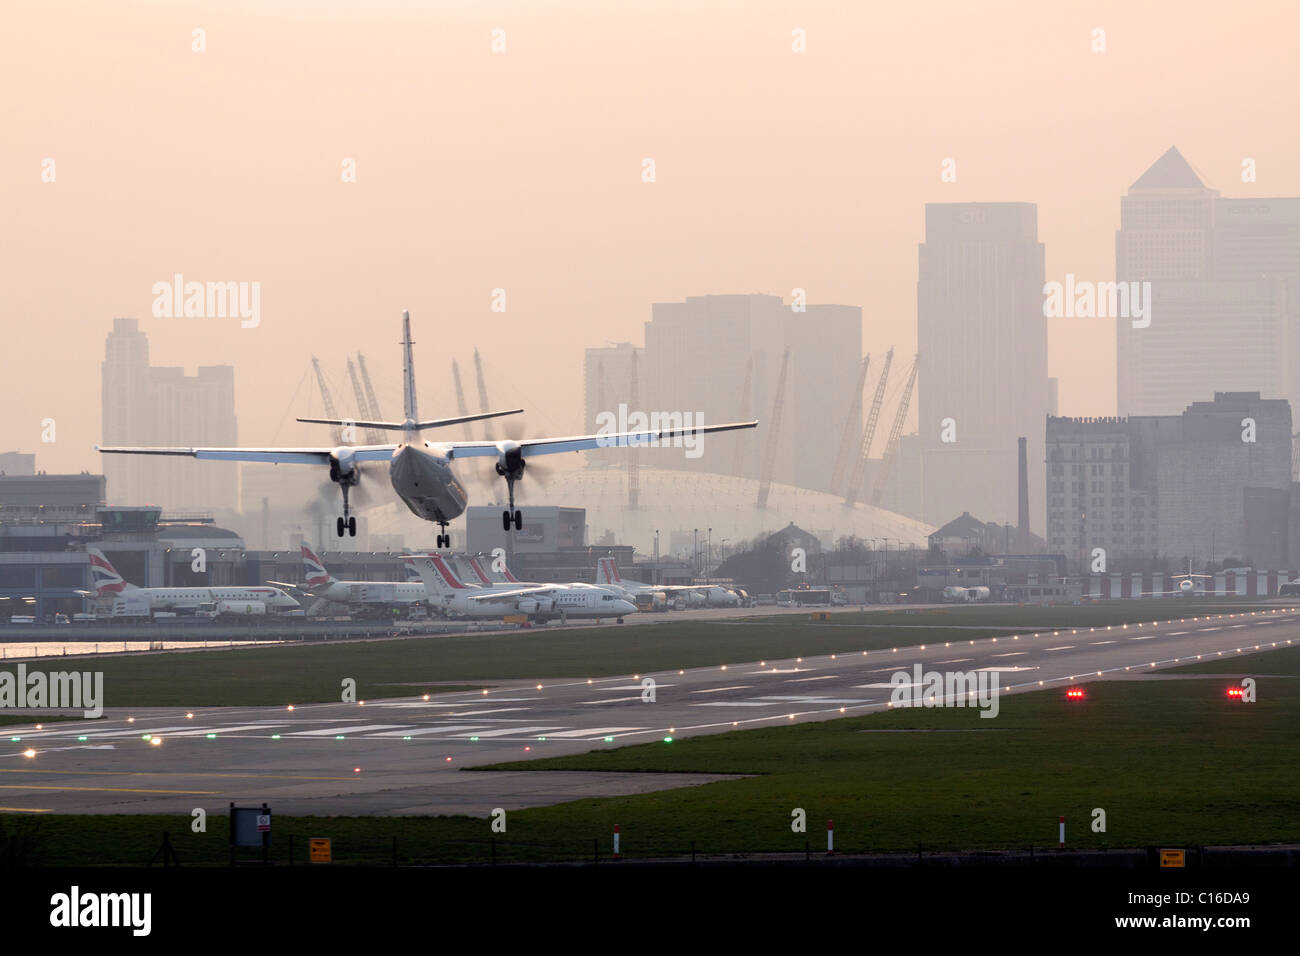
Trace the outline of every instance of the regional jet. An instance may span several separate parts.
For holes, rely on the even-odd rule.
[[[348,419],[297,419],[301,422],[401,432],[401,441],[395,444],[292,448],[162,447],[97,447],[101,453],[185,456],[201,460],[233,461],[315,465],[328,469],[330,479],[341,487],[343,511],[336,524],[337,536],[356,535],[356,522],[349,505],[349,491],[359,483],[363,462],[387,462],[390,481],[398,497],[417,517],[438,523],[437,548],[451,548],[447,525],[465,511],[469,495],[454,473],[453,464],[461,458],[495,457],[495,471],[507,483],[508,509],[503,512],[503,530],[523,529],[523,513],[515,508],[515,483],[523,478],[528,460],[541,455],[586,451],[594,448],[654,446],[687,436],[755,428],[758,421],[553,438],[492,441],[425,441],[422,431],[521,413],[520,408],[445,419],[421,420],[418,416],[409,312],[403,312],[403,374],[404,422],[353,421]]]

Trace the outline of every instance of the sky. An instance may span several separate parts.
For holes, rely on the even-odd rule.
[[[304,379],[312,353],[320,357],[341,404],[351,406],[344,357],[364,350],[386,415],[400,416],[399,315],[412,311],[422,416],[455,414],[449,364],[481,350],[493,407],[525,407],[532,432],[569,434],[581,428],[583,348],[642,338],[652,303],[711,293],[761,292],[862,306],[866,350],[915,350],[917,256],[927,202],[1034,201],[1050,279],[1112,279],[1120,195],[1172,144],[1225,196],[1300,196],[1300,60],[1293,42],[1300,10],[1293,2],[845,2],[394,2],[47,2],[7,6],[0,36],[0,395],[0,450],[32,451],[47,472],[99,471],[100,362],[113,317],[136,317],[149,338],[154,365],[235,364],[240,443],[320,444],[326,436],[291,420],[322,409]],[[1115,412],[1113,319],[1050,319],[1049,373],[1059,378],[1062,415],[1106,415]],[[154,317],[154,285],[179,273],[188,280],[260,283],[261,322],[245,329],[237,318]],[[1241,182],[1242,159],[1255,159],[1257,182]],[[492,312],[494,289],[505,289],[506,312]],[[941,181],[942,162],[955,160],[956,182]],[[655,182],[643,182],[644,159],[654,160]]]

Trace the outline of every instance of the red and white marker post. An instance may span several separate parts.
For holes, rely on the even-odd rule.
[[[614,824],[613,841],[613,859],[620,859],[620,828],[618,824]]]
[[[832,818],[827,820],[827,855],[833,855],[834,851],[834,827]]]

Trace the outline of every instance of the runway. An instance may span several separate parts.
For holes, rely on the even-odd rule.
[[[1236,673],[1234,657],[1300,642],[1300,612],[1280,609],[1145,624],[1043,631],[1010,631],[996,638],[969,640],[958,627],[944,643],[775,661],[758,661],[609,678],[503,682],[479,691],[339,704],[199,709],[106,709],[104,719],[92,723],[5,728],[0,749],[0,809],[11,813],[188,813],[198,806],[217,813],[229,804],[269,804],[279,814],[390,815],[457,813],[486,817],[496,807],[512,809],[710,782],[718,777],[694,775],[460,771],[492,763],[875,712],[889,708],[891,675],[920,663],[925,671],[998,670],[1002,694],[1108,679],[1128,679],[1199,660],[1222,660],[1224,674]],[[645,699],[645,678],[654,680],[653,702]]]

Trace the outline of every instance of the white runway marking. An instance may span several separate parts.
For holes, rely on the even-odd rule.
[[[1111,639],[1111,641],[1107,641],[1089,642],[1090,646],[1100,646],[1113,644],[1118,642]]]
[[[517,707],[509,707],[505,708],[499,708],[475,710],[470,710],[445,714],[446,716],[453,717],[478,716],[479,715],[508,712],[515,712],[527,710],[529,708]]]
[[[840,675],[826,675],[824,676],[786,679],[786,683],[792,683],[824,680],[837,678]]]
[[[694,702],[689,706],[720,707],[728,707],[732,706],[741,707],[772,707],[781,706],[783,702],[779,701],[737,701],[733,702],[721,701],[711,701],[707,702]]]
[[[135,736],[144,736],[145,734],[160,735],[171,732],[193,729],[193,724],[158,728],[154,727],[142,727],[138,729],[123,730],[101,733],[91,732],[88,736],[98,739],[114,737]]]
[[[587,701],[580,701],[581,704],[594,705],[608,704],[620,702],[637,701],[643,698],[638,694],[633,696],[616,698]]]
[[[768,695],[758,699],[782,702],[821,704],[852,704],[865,703],[865,700],[853,699],[828,698],[813,696]]]
[[[1074,648],[1074,645],[1065,645],[1051,648],[1047,648],[1044,650],[1051,651],[1057,651]]]
[[[1142,640],[1153,639],[1161,635],[1147,635],[1143,636],[1130,637],[1130,640],[1136,640],[1134,641]]]
[[[1013,656],[1023,656],[1026,652],[1009,652],[993,655],[996,658],[1008,657]]]
[[[473,736],[482,737],[502,737],[516,735],[520,736],[527,735],[531,736],[553,730],[564,729],[559,727],[542,725],[542,726],[511,727],[479,732],[473,734],[461,733],[453,735],[459,738],[467,738]]]
[[[219,736],[243,731],[268,729],[273,726],[285,726],[284,724],[270,725],[260,723],[254,724],[207,728],[195,728],[169,734],[168,736],[177,737],[200,736],[211,733]]]
[[[332,736],[354,734],[370,731],[392,729],[405,726],[409,727],[414,725],[371,724],[358,726],[352,725],[303,731],[292,732],[289,736]]]
[[[454,724],[450,725],[421,728],[412,728],[393,730],[372,734],[367,734],[366,737],[387,738],[400,738],[406,736],[421,736],[442,733],[449,733],[457,731],[470,730],[484,725],[468,724]]]
[[[1168,636],[1178,636],[1185,635],[1191,632],[1187,631],[1179,631],[1177,632],[1170,632]]]
[[[694,694],[715,693],[727,691],[751,688],[754,685],[734,685],[725,687],[711,688],[692,691],[690,693]]]
[[[962,662],[968,662],[975,659],[969,658],[961,658],[959,659],[951,659],[935,662],[938,664],[959,663]]]
[[[595,728],[557,732],[549,735],[556,738],[568,738],[601,737],[618,733],[638,731],[648,729],[643,727],[608,727],[606,728]]]

